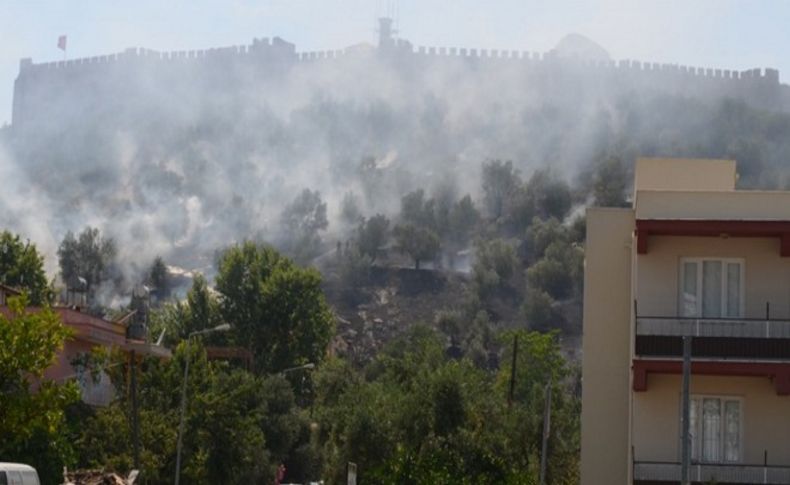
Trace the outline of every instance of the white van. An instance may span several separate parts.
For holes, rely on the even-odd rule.
[[[0,485],[40,485],[40,484],[37,472],[34,468],[28,465],[13,463],[6,463],[0,462]]]

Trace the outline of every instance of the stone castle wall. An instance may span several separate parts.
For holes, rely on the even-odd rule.
[[[139,69],[168,72],[171,80],[181,75],[188,79],[206,75],[206,67],[232,66],[236,69],[248,68],[269,71],[281,70],[291,65],[333,60],[360,53],[359,47],[340,50],[297,52],[294,45],[278,37],[253,40],[252,44],[202,50],[163,52],[140,48],[131,48],[116,54],[36,64],[29,58],[20,60],[20,72],[15,84],[12,124],[19,125],[27,120],[39,118],[41,106],[57,104],[57,97],[66,94],[78,95],[71,89],[79,84],[83,97],[92,85],[105,96],[121,98],[129,94],[123,88],[124,77]],[[445,47],[415,47],[403,40],[387,40],[375,50],[377,55],[388,56],[400,62],[414,62],[424,67],[453,60],[472,63],[492,69],[505,65],[521,67],[525,70],[572,73],[597,82],[603,78],[608,81],[631,84],[635,88],[648,86],[688,94],[710,93],[741,98],[760,107],[788,108],[789,88],[779,83],[779,72],[774,69],[751,69],[742,71],[625,60],[599,62],[559,57],[552,52],[544,53],[510,50]]]

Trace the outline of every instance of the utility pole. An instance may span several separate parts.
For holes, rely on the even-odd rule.
[[[683,336],[682,397],[682,417],[681,478],[681,485],[690,485],[691,438],[690,433],[690,395],[691,359],[692,336]]]
[[[180,416],[178,432],[177,447],[176,466],[175,485],[179,485],[180,481],[181,455],[183,440],[187,391],[187,387],[189,371],[189,365],[191,360],[190,347],[190,342],[192,335],[190,334],[187,339],[185,356],[186,355],[185,369],[182,386],[182,392],[180,410]]]
[[[518,334],[514,335],[513,350],[512,362],[511,369],[510,384],[508,400],[508,405],[512,406],[514,396],[514,392],[516,371],[516,367],[518,347]]]
[[[133,468],[139,470],[140,468],[140,460],[139,425],[138,407],[137,390],[137,360],[135,351],[130,351],[131,367],[131,373],[130,384],[132,411],[132,430],[133,452]]]
[[[546,398],[544,410],[542,445],[540,472],[540,485],[545,485],[546,481],[546,477],[548,448],[548,444],[550,433],[551,410],[552,392],[552,378],[550,375],[546,388]]]

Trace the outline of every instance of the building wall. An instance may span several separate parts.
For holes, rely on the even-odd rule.
[[[694,159],[664,158],[639,158],[636,162],[634,189],[639,190],[684,190],[707,191],[731,191],[735,190],[736,174],[735,160]]]
[[[631,311],[631,265],[633,246],[634,215],[631,209],[590,208],[587,212],[587,227],[584,295],[581,455],[581,485],[622,484],[630,482],[629,428],[630,403]]]
[[[743,220],[786,221],[790,220],[790,191],[781,192],[777,191],[687,191],[675,190],[663,191],[639,190],[636,196],[636,219],[690,219],[713,220]]]
[[[691,378],[690,389],[692,394],[703,394],[742,397],[742,439],[744,464],[763,464],[766,450],[769,465],[790,465],[790,411],[790,396],[777,396],[775,388],[769,378],[718,376],[695,376]],[[633,393],[633,435],[634,457],[635,461],[663,461],[676,462],[680,459],[679,443],[681,375],[649,375],[648,391]]]
[[[744,318],[765,318],[767,301],[770,305],[770,317],[780,319],[790,319],[790,258],[780,258],[779,238],[743,238],[650,236],[648,253],[637,257],[637,268],[636,289],[638,314],[644,316],[678,316],[679,266],[681,257],[713,257],[744,258]]]
[[[57,354],[56,362],[45,370],[44,377],[59,383],[75,377],[75,370],[70,363],[82,353],[89,353],[97,345],[83,340],[72,339],[68,339],[65,343],[62,351]]]

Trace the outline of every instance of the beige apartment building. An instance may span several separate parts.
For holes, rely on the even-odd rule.
[[[587,231],[584,308],[581,484],[587,485],[680,483],[682,336],[692,336],[692,356],[690,390],[691,477],[693,483],[790,484],[790,192],[736,190],[736,165],[733,160],[639,159],[636,165],[632,208],[590,208],[587,213]]]

